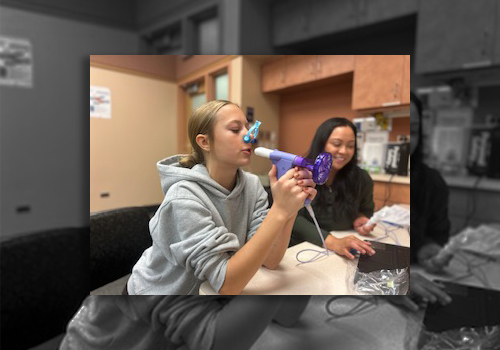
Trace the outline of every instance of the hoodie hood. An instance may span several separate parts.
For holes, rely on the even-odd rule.
[[[242,170],[238,168],[235,188],[231,191],[225,188],[211,178],[206,167],[202,164],[198,164],[190,168],[183,167],[179,162],[185,155],[176,155],[174,156],[168,157],[158,162],[157,166],[161,182],[161,186],[164,194],[175,184],[182,181],[188,181],[196,183],[206,191],[215,196],[229,199],[239,195],[244,187],[245,183],[245,177]]]

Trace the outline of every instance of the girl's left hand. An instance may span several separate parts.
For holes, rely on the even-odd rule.
[[[315,197],[317,192],[317,190],[315,190],[316,184],[312,179],[312,172],[307,169],[299,168],[300,167],[295,167],[294,179],[297,181],[297,185],[301,187],[303,187],[303,191],[309,193],[308,199],[312,201]]]
[[[369,234],[376,226],[376,224],[368,225],[370,226],[365,226],[365,225],[369,220],[365,215],[361,216],[356,219],[355,220],[353,224],[354,229],[360,234],[364,236]]]

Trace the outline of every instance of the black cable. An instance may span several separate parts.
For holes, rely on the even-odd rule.
[[[464,225],[461,229],[467,228],[469,224],[476,211],[476,206],[477,196],[476,196],[479,184],[483,177],[481,174],[476,180],[472,188],[472,209],[469,210],[470,203],[470,199],[471,197],[468,198],[467,205],[467,212]]]
[[[353,316],[370,310],[377,307],[379,298],[372,296],[373,297],[365,296],[335,296],[330,298],[326,304],[326,311],[331,317],[327,321],[339,319],[345,317]],[[345,300],[350,299],[358,301],[356,305],[346,312],[337,313],[333,309],[333,304],[339,300]]]
[[[390,186],[395,175],[396,174],[392,174],[389,180],[386,184],[386,195],[384,201],[384,203],[382,207],[385,207],[390,197],[391,193],[391,186]]]

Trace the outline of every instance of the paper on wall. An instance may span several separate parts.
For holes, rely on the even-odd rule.
[[[0,36],[0,85],[15,86],[33,88],[33,59],[31,43],[25,39],[13,38]]]
[[[90,117],[98,118],[111,119],[111,96],[110,89],[105,87],[90,86]]]

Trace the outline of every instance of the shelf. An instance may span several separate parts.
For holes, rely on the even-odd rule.
[[[398,176],[396,175],[391,178],[392,175],[388,174],[373,174],[369,173],[373,181],[378,182],[388,182],[400,184],[405,184],[410,185],[410,177],[408,176]]]
[[[472,189],[475,187],[478,177],[465,176],[463,177],[456,177],[446,176],[445,180],[449,187]],[[481,190],[494,191],[500,192],[500,179],[482,178],[477,185],[477,189]]]

